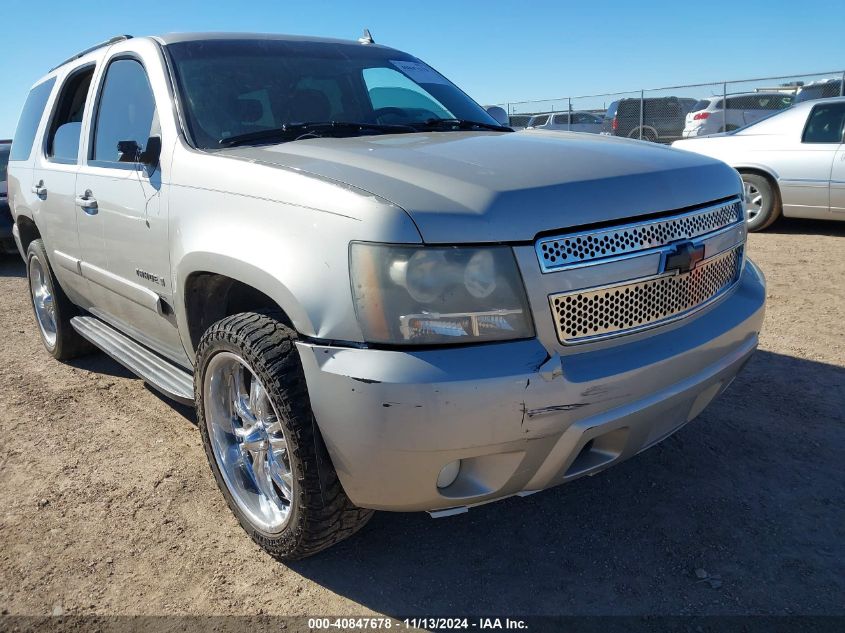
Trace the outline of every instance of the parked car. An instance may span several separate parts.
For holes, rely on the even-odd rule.
[[[746,257],[741,182],[733,168],[709,158],[632,141],[515,132],[500,125],[440,73],[406,53],[371,43],[272,35],[174,34],[158,37],[116,38],[62,63],[33,85],[12,144],[9,175],[17,243],[25,260],[36,324],[45,348],[56,359],[69,359],[97,345],[167,396],[196,406],[199,431],[217,484],[240,524],[262,548],[283,560],[310,555],[355,533],[377,509],[450,515],[493,500],[531,493],[608,468],[655,444],[697,416],[733,380],[757,346],[766,295],[762,274]],[[127,459],[144,459],[141,445]]]
[[[793,95],[774,92],[762,92],[734,95],[724,98],[715,97],[698,101],[686,116],[686,124],[682,134],[684,138],[701,136],[735,130],[755,122],[775,112],[790,107],[794,100]]]
[[[525,128],[532,117],[532,115],[510,115],[509,119],[510,127],[516,130],[520,130]]]
[[[845,220],[845,101],[845,97],[804,102],[752,125],[726,135],[678,141],[673,146],[722,160],[740,171],[744,184],[749,230],[765,229],[781,216],[836,220]]]
[[[574,112],[554,113],[548,113],[534,116],[528,123],[526,128],[531,129],[548,129],[590,133],[600,133],[602,124],[602,117],[587,112],[573,111]]]
[[[795,102],[801,102],[839,96],[843,95],[842,79],[827,79],[807,84],[801,87],[795,98]]]
[[[611,103],[603,119],[601,133],[606,135],[621,136],[655,142],[668,143],[681,138],[685,123],[686,114],[693,108],[698,100],[671,96],[663,97],[646,98],[642,101],[638,98],[626,98]]]
[[[15,243],[12,234],[12,229],[13,223],[8,202],[7,191],[7,167],[11,145],[11,140],[0,140],[0,254],[16,253]]]

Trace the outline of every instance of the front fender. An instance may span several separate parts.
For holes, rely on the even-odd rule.
[[[189,355],[193,355],[186,308],[185,285],[192,274],[202,272],[226,275],[269,296],[286,314],[300,334],[320,339],[364,341],[355,315],[349,276],[348,250],[350,241],[421,243],[419,232],[405,211],[372,195],[300,174],[267,166],[191,153],[191,186],[180,185],[177,177],[170,195],[171,268],[177,324]]]

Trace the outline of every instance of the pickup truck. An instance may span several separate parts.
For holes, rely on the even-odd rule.
[[[120,36],[66,60],[37,81],[26,100],[10,153],[9,190],[17,247],[25,260],[35,318],[45,349],[59,361],[99,348],[171,398],[193,405],[213,477],[247,534],[282,561],[311,555],[358,531],[375,510],[422,511],[441,517],[505,497],[524,496],[608,468],[659,442],[693,419],[728,386],[756,349],[764,312],[764,278],[747,256],[743,185],[737,172],[718,160],[641,141],[541,130],[513,133],[441,74],[410,54],[375,44],[370,37],[349,41],[274,35],[180,34],[137,38]]]

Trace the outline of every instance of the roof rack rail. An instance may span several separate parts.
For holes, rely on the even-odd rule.
[[[61,63],[51,68],[49,72],[51,72],[64,65],[100,48],[111,45],[118,42],[132,39],[132,35],[124,34],[115,36],[105,41],[85,49],[61,62]]]

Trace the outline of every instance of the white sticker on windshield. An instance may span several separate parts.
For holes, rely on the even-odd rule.
[[[421,62],[404,61],[390,60],[391,65],[392,64],[411,79],[417,83],[424,84],[444,84],[448,85],[448,81],[433,69],[425,64]]]

